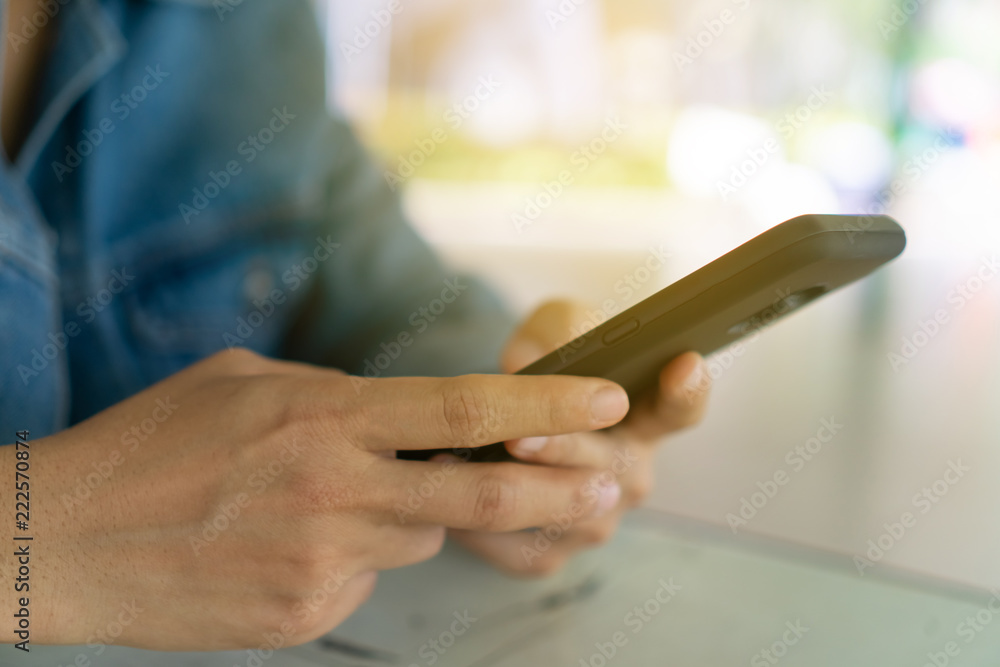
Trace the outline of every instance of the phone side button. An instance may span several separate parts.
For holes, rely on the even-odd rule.
[[[629,337],[637,332],[640,328],[639,320],[634,319],[617,326],[608,332],[603,336],[602,340],[605,345],[613,345]]]

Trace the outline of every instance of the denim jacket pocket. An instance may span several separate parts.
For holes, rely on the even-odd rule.
[[[294,233],[302,227],[292,221],[287,224],[269,225],[269,229],[289,229],[288,233],[260,233],[222,238],[195,253],[186,252],[155,262],[149,271],[140,271],[124,302],[138,355],[156,376],[170,373],[219,350],[235,347],[246,347],[267,355],[275,355],[297,312],[305,290],[293,290],[296,269],[307,249],[301,233]],[[145,265],[141,258],[135,265]]]

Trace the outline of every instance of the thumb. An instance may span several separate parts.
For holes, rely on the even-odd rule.
[[[547,302],[534,311],[521,325],[512,336],[505,347],[501,357],[501,367],[504,373],[513,373],[530,364],[552,351],[574,339],[582,326],[586,321],[586,306],[577,302],[565,300],[556,300]]]

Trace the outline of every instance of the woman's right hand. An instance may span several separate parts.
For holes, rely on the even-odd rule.
[[[447,527],[480,531],[511,531],[543,524],[575,502],[597,513],[601,495],[618,492],[598,485],[585,470],[513,463],[455,464],[396,460],[395,450],[471,447],[519,438],[595,430],[619,422],[629,407],[623,389],[606,380],[563,376],[476,376],[363,380],[337,371],[267,359],[242,349],[217,354],[59,434],[30,443],[31,575],[29,597],[33,644],[115,643],[160,650],[216,650],[299,644],[324,634],[350,615],[371,593],[378,571],[430,559],[441,547]],[[0,526],[14,530],[14,447],[0,447]],[[7,582],[18,566],[6,547],[0,577]],[[18,642],[5,622],[0,640]]]

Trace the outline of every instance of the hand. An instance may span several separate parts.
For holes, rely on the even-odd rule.
[[[614,428],[598,433],[568,433],[547,437],[530,437],[506,441],[507,450],[520,460],[565,469],[580,469],[599,474],[598,480],[617,483],[619,500],[598,515],[574,517],[565,507],[547,517],[536,531],[500,534],[454,529],[449,533],[455,540],[504,571],[517,575],[544,575],[557,571],[578,551],[607,542],[614,534],[625,511],[640,504],[649,494],[653,486],[655,446],[665,435],[698,423],[705,410],[710,381],[701,356],[692,352],[679,356],[661,370],[658,392],[632,408],[624,421]],[[529,317],[508,342],[501,361],[504,372],[515,372],[573,339],[571,330],[586,320],[586,307],[566,301],[554,301],[544,305]]]
[[[343,621],[371,593],[378,571],[426,560],[438,552],[447,527],[484,532],[516,530],[539,524],[558,509],[575,502],[592,514],[608,489],[587,484],[591,470],[510,464],[456,465],[396,460],[395,449],[477,446],[532,435],[585,431],[615,424],[627,411],[627,396],[612,382],[584,378],[481,376],[365,380],[329,370],[267,359],[236,349],[213,356],[70,429],[31,444],[31,639],[36,643],[114,643],[161,650],[212,650],[287,646],[311,640]],[[0,499],[13,499],[14,447],[0,447]],[[0,506],[0,539],[10,546],[14,502]],[[6,547],[0,561],[0,580],[11,581],[18,566]],[[11,622],[0,626],[0,641],[14,642]],[[3,609],[13,608],[9,588],[3,595]]]

